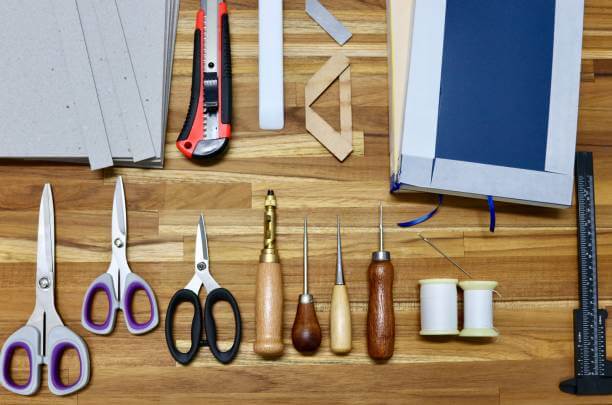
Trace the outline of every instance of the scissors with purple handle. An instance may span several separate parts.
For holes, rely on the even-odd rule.
[[[126,250],[127,234],[126,207],[122,178],[118,176],[115,189],[112,214],[112,259],[107,272],[101,275],[91,284],[86,293],[82,308],[82,326],[93,333],[104,335],[108,334],[114,329],[117,310],[122,309],[128,330],[133,334],[143,334],[152,330],[158,325],[159,319],[157,302],[152,288],[140,277],[132,272],[127,262]],[[149,319],[143,323],[138,322],[134,316],[133,300],[136,292],[141,290],[145,292],[149,302],[150,310]],[[95,323],[91,316],[95,293],[102,292],[106,295],[109,305],[105,320],[101,323]]]
[[[36,297],[35,308],[26,325],[14,332],[6,341],[0,354],[0,380],[5,389],[21,395],[31,395],[39,390],[41,375],[41,364],[48,365],[48,388],[54,395],[67,395],[83,388],[89,382],[90,367],[88,350],[84,340],[64,325],[54,305],[55,271],[54,209],[51,186],[46,184],[43,191],[39,215],[36,282]],[[60,376],[60,361],[65,352],[70,349],[75,349],[80,363],[80,371],[78,379],[73,384],[64,384]],[[29,361],[29,378],[24,384],[16,383],[11,374],[11,361],[18,348],[26,351]]]

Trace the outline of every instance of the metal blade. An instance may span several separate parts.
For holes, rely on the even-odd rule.
[[[127,232],[126,207],[124,190],[122,178],[120,175],[116,181],[113,203],[112,218],[112,231],[113,241],[118,238],[124,241]]]
[[[217,87],[219,78],[218,75],[218,49],[219,45],[218,36],[218,0],[202,0],[201,3],[204,3],[203,7],[205,11],[205,30],[204,65],[204,77],[208,74],[214,74],[214,80],[205,78],[204,87],[212,86]],[[206,111],[205,116],[205,138],[208,140],[219,139],[218,126],[218,108],[217,111]]]
[[[196,244],[195,267],[195,272],[197,277],[204,286],[207,292],[209,292],[215,289],[219,288],[219,284],[215,281],[210,272],[208,245],[204,216],[201,214],[198,225],[198,228]],[[195,292],[199,291],[199,286],[195,280],[195,276],[186,288],[190,289]]]
[[[201,214],[199,219],[196,240],[196,245],[195,264],[205,262],[208,268],[209,255],[208,248],[208,244],[204,216]]]
[[[42,195],[39,213],[38,239],[37,246],[36,297],[36,302],[34,310],[28,321],[28,325],[36,327],[41,332],[40,337],[40,344],[42,355],[46,356],[46,331],[63,324],[55,308],[54,301],[54,285],[55,243],[54,206],[51,185],[45,184]]]
[[[43,277],[48,277],[50,282],[52,282],[51,276],[54,270],[55,249],[54,230],[54,209],[51,185],[47,183],[44,187],[41,199],[39,214],[38,236],[37,249],[37,282]]]
[[[336,280],[335,285],[345,285],[344,278],[342,260],[342,251],[341,238],[340,219],[337,215],[337,263],[336,276]]]
[[[308,221],[306,216],[304,219],[303,242],[303,295],[309,295],[308,292]]]
[[[204,3],[205,17],[205,72],[217,72],[218,28],[218,0],[207,0],[206,2],[202,1]],[[209,65],[212,61],[213,65]]]

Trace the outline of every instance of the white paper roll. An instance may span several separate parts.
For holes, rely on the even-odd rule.
[[[457,291],[457,279],[430,279],[419,281],[420,287],[421,321],[421,335],[455,335],[459,334],[458,328]]]
[[[497,282],[491,281],[462,281],[459,285],[464,291],[464,327],[459,336],[466,337],[494,337],[500,335],[493,325],[493,289],[497,286]]]
[[[282,0],[259,0],[259,122],[260,128],[266,130],[281,130],[284,126],[284,89],[283,84],[284,80],[283,57],[283,5]]]

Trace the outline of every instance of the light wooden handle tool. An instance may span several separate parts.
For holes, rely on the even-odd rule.
[[[331,351],[337,354],[345,354],[350,352],[352,348],[352,340],[351,317],[348,293],[346,285],[334,285],[332,295],[330,317]]]
[[[282,355],[284,348],[282,337],[283,311],[282,275],[280,263],[260,263],[258,269],[257,278],[256,301],[256,337],[254,345],[254,351],[259,355],[266,357],[274,357]]]
[[[345,284],[342,259],[342,246],[341,241],[340,218],[337,216],[337,256],[336,279],[332,294],[330,317],[330,345],[331,351],[337,354],[345,354],[350,352],[352,348],[352,332],[350,306],[347,288]]]
[[[261,251],[256,283],[256,304],[255,308],[256,330],[256,336],[253,348],[254,352],[263,357],[277,357],[282,355],[284,348],[282,337],[283,315],[283,291],[282,274],[280,260],[276,246],[276,210],[277,202],[273,190],[268,190],[265,202],[264,227],[264,246]]]

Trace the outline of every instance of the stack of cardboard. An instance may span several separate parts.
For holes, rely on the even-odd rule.
[[[178,15],[178,0],[149,0],[145,2],[130,0],[3,0],[0,4],[0,52],[2,56],[0,69],[0,158],[38,159],[88,163],[93,170],[115,165],[148,167],[162,167],[172,64]]]

